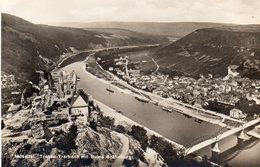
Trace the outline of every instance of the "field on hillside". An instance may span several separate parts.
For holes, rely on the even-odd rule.
[[[127,66],[130,71],[130,69],[135,70],[139,70],[144,73],[150,73],[156,70],[157,67],[155,63],[153,62],[152,57],[149,56],[152,51],[159,49],[157,48],[151,48],[149,49],[143,49],[138,51],[134,51],[118,53],[111,53],[107,55],[98,55],[96,56],[102,58],[100,59],[102,60],[98,61],[104,69],[108,70],[109,68],[110,67],[119,68],[123,71],[125,71],[125,67],[126,59],[128,60]],[[123,64],[118,63],[118,61],[121,61]]]
[[[260,48],[260,26],[245,26],[239,27],[221,28],[201,29],[194,32],[167,46],[163,47],[152,53],[149,55],[156,60],[160,67],[159,71],[170,74],[174,73],[176,71],[189,76],[198,77],[200,74],[204,75],[211,74],[215,77],[225,77],[228,73],[228,67],[231,65],[236,65],[240,68],[236,69],[241,75],[243,77],[248,77],[252,79],[260,79]]]

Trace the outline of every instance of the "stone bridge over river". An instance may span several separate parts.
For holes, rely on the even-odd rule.
[[[239,146],[243,146],[244,143],[249,140],[254,138],[256,139],[260,139],[259,128],[260,118],[250,121],[239,127],[233,128],[229,130],[222,133],[220,133],[215,136],[211,136],[209,139],[205,140],[204,141],[197,144],[195,144],[190,147],[186,149],[186,155],[198,152],[200,150],[206,147],[211,147],[212,156],[211,159],[216,162],[220,159],[219,158],[223,152],[219,147],[219,142],[232,135],[236,135],[237,137],[237,145],[234,147]]]

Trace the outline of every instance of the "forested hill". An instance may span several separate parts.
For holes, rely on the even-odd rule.
[[[22,80],[31,79],[35,70],[45,68],[47,64],[52,64],[52,61],[57,61],[63,53],[72,52],[73,50],[92,49],[106,47],[125,45],[138,45],[159,43],[167,41],[167,39],[163,37],[153,37],[143,36],[139,34],[134,36],[134,32],[128,36],[119,36],[112,33],[105,33],[77,28],[59,27],[43,25],[34,24],[23,19],[9,14],[2,14],[2,71],[10,74],[11,73]]]

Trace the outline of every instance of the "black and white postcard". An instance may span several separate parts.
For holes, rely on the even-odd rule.
[[[260,132],[260,0],[111,0],[1,0],[1,7],[1,167],[178,167],[260,167]]]

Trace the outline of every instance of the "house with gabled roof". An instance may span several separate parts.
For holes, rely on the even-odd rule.
[[[89,109],[88,111],[89,103],[89,96],[81,89],[79,89],[76,93],[76,94],[72,96],[69,109],[69,114],[75,116],[84,116],[89,117]]]

